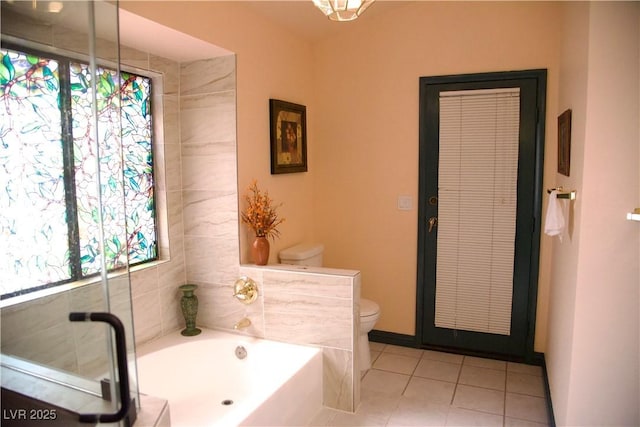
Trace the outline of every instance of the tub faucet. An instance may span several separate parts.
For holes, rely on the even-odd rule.
[[[251,324],[251,322],[249,318],[245,317],[242,319],[234,325],[234,329],[243,329],[249,327]]]

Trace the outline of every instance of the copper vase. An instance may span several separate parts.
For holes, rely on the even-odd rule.
[[[251,249],[251,253],[253,261],[256,265],[265,265],[268,263],[270,246],[269,242],[267,238],[263,236],[256,236],[256,237],[252,244]]]

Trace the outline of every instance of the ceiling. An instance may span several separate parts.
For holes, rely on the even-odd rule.
[[[296,35],[312,43],[328,38],[336,37],[343,33],[351,31],[368,22],[379,19],[394,9],[412,2],[404,0],[377,0],[357,20],[349,22],[334,22],[325,17],[321,11],[314,6],[312,0],[235,0],[240,2],[253,12]],[[170,58],[179,61],[188,61],[208,57],[213,57],[230,53],[225,50],[165,27],[159,28],[155,23],[120,9],[120,35],[122,43],[134,48],[138,47],[156,54],[166,56],[168,51],[174,52]],[[11,0],[2,0],[3,7],[9,7],[19,13],[44,21],[62,25],[81,31],[86,31],[87,3],[68,1],[68,5],[59,13],[48,13],[48,5],[55,2],[51,0],[33,0],[29,1]],[[115,40],[113,29],[117,18],[116,10],[109,0],[95,3],[97,20],[96,33],[102,38]]]
[[[396,8],[411,2],[403,0],[377,0],[367,9],[361,17],[354,21],[348,22],[334,22],[325,17],[321,11],[314,6],[312,0],[283,0],[279,1],[263,0],[243,1],[244,4],[260,15],[287,29],[291,32],[311,42],[315,42],[327,38],[337,36],[343,32],[350,30],[369,20],[375,19]]]

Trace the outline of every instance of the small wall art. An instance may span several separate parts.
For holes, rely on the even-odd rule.
[[[270,115],[271,168],[271,174],[278,174],[298,172],[307,172],[307,166],[306,120],[306,107],[301,105],[274,99],[269,99]]]
[[[566,176],[570,176],[570,165],[571,143],[571,110],[567,108],[558,118],[558,163],[557,172]]]

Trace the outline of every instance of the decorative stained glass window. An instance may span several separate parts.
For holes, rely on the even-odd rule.
[[[35,54],[2,48],[0,74],[2,119],[0,123],[0,265],[0,293],[3,299],[24,292],[80,279],[98,273],[102,268],[102,247],[107,270],[157,259],[153,174],[150,78],[100,67],[93,74],[89,65],[66,58]]]

